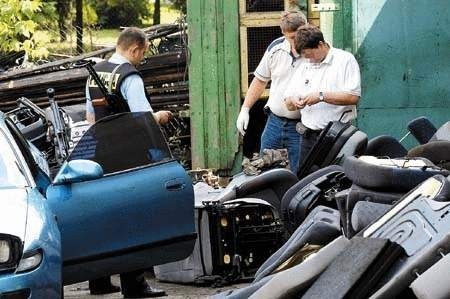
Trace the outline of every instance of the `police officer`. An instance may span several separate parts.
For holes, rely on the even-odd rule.
[[[145,88],[143,79],[135,66],[143,60],[148,44],[145,33],[138,28],[133,27],[129,27],[122,32],[119,36],[116,47],[116,51],[108,61],[104,61],[96,64],[94,68],[106,86],[122,103],[126,110],[117,112],[132,111],[130,112],[147,111],[154,112],[150,105],[148,96]],[[114,113],[94,79],[89,77],[86,89],[86,118],[88,122],[92,123],[101,118]],[[170,111],[159,111],[152,114],[159,124],[166,124],[172,115]]]
[[[155,113],[151,107],[142,78],[136,67],[142,60],[145,52],[148,46],[148,42],[145,34],[140,28],[130,27],[120,33],[117,43],[115,52],[108,61],[104,61],[96,64],[94,68],[108,90],[116,96],[118,103],[114,108],[105,98],[95,81],[90,77],[88,80],[86,88],[86,119],[91,123],[104,117],[115,113],[126,112],[131,112],[148,111],[153,112],[154,119],[160,124],[166,124],[172,116],[171,112],[167,111],[159,111]],[[135,272],[123,273],[120,276],[122,292],[125,298],[134,298],[157,297],[166,295],[164,291],[155,289],[148,285],[142,271],[133,271]],[[105,294],[119,291],[119,288],[111,284],[110,277],[106,277],[95,280],[89,282],[91,294]]]

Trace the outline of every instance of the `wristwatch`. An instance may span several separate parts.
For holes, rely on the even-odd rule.
[[[324,95],[322,91],[320,91],[319,94],[319,102],[324,102],[325,98],[324,100]]]

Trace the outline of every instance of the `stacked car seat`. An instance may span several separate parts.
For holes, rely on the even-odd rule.
[[[217,298],[412,298],[450,298],[450,285],[448,281],[448,268],[450,264],[450,190],[449,166],[450,156],[450,132],[448,123],[437,130],[422,119],[415,122],[416,126],[411,125],[410,130],[420,141],[420,145],[408,151],[393,138],[384,137],[369,141],[367,151],[374,156],[347,157],[342,166],[336,165],[323,167],[305,176],[285,193],[281,201],[280,210],[284,224],[290,236],[287,242],[261,265],[256,273],[254,281],[247,287],[218,294]]]
[[[261,264],[281,246],[284,234],[281,226],[279,213],[281,198],[288,189],[299,180],[290,170],[282,169],[273,169],[256,176],[239,175],[223,190],[219,193],[211,187],[198,183],[194,186],[196,203],[195,210],[197,238],[193,253],[184,260],[167,264],[155,266],[155,277],[162,281],[188,283],[208,283],[217,285],[229,283],[238,280],[252,278]]]

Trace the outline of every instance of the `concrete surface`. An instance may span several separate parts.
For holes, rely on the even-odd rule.
[[[147,277],[147,279],[151,286],[165,290],[168,296],[158,298],[167,299],[178,299],[185,298],[189,299],[200,298],[206,298],[221,292],[225,290],[239,288],[248,285],[247,283],[236,284],[219,288],[215,288],[204,286],[200,287],[192,285],[184,285],[169,283],[158,282],[155,278]],[[64,298],[79,299],[85,298],[92,299],[112,299],[123,298],[120,292],[106,295],[90,295],[87,282],[64,286]],[[113,284],[119,286],[120,282],[118,275],[113,275],[112,280]]]

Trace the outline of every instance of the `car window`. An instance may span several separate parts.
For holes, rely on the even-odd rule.
[[[5,133],[1,128],[0,130],[0,188],[24,187],[28,185],[26,177],[24,174],[24,170],[20,168],[20,164],[17,158]]]
[[[88,130],[79,141],[69,156],[68,161],[78,159],[85,159],[95,161],[101,165],[105,174],[121,171],[162,161],[172,159],[172,156],[159,126],[154,119],[151,112],[135,112],[114,115],[101,119],[92,126]]]

